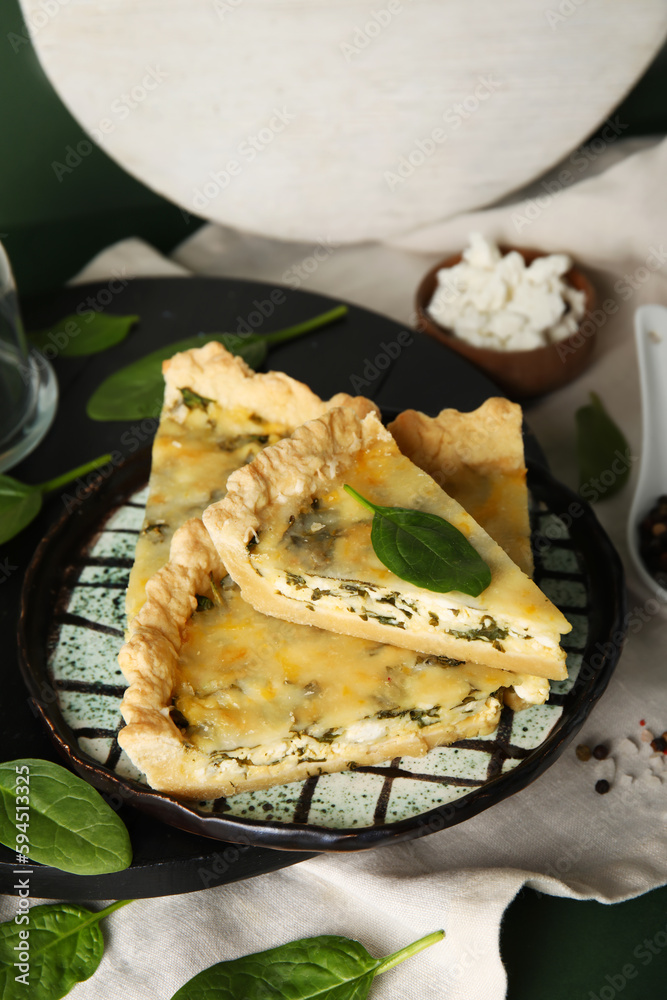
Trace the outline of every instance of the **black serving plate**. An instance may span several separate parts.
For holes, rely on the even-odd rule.
[[[415,837],[463,821],[528,784],[557,758],[606,686],[618,656],[624,609],[622,570],[615,552],[587,505],[551,477],[539,462],[530,463],[538,580],[578,622],[569,682],[554,685],[546,718],[536,718],[529,738],[523,725],[514,731],[512,713],[506,710],[497,735],[484,746],[461,747],[468,755],[484,754],[484,779],[451,776],[443,756],[444,773],[423,773],[406,766],[407,757],[385,768],[363,768],[349,776],[374,797],[372,813],[365,819],[344,810],[332,823],[332,791],[320,795],[315,778],[301,784],[287,804],[261,796],[265,819],[257,819],[253,799],[239,806],[240,796],[212,807],[186,804],[150,790],[123,769],[113,730],[102,737],[63,710],[63,687],[53,679],[48,660],[63,622],[72,624],[66,605],[79,574],[114,511],[122,509],[147,479],[147,456],[133,455],[61,517],[44,538],[25,578],[21,624],[22,667],[31,698],[22,693],[10,661],[9,699],[0,707],[2,758],[53,756],[36,719],[42,720],[60,752],[122,811],[134,841],[135,861],[128,871],[95,878],[76,877],[37,865],[33,894],[84,898],[155,895],[196,889],[274,870],[322,850],[356,850]],[[135,451],[141,437],[150,438],[149,425],[95,424],[85,418],[85,401],[96,384],[109,372],[162,343],[201,331],[230,330],[258,317],[272,290],[271,286],[216,279],[159,279],[133,281],[118,297],[113,312],[138,312],[142,324],[127,342],[106,355],[58,364],[67,391],[50,441],[25,463],[25,478],[45,479],[50,471],[27,473],[59,452],[56,472],[105,449]],[[397,352],[399,325],[352,307],[347,322],[275,351],[270,364],[304,380],[324,397],[341,390],[365,392],[389,409],[417,408],[434,412],[447,405],[470,410],[498,390],[470,366],[419,335]],[[267,332],[330,308],[330,299],[284,290],[284,301],[265,325]],[[29,325],[43,326],[106,286],[68,290],[28,313]],[[0,854],[0,879],[11,885],[11,853]],[[68,696],[86,695],[85,680],[69,679]],[[539,449],[529,439],[526,450],[539,458]],[[99,757],[102,739],[108,739],[109,752]],[[45,518],[25,535],[34,538]],[[120,689],[102,695],[120,700]],[[19,574],[7,581],[17,591]],[[8,643],[11,622],[3,619]],[[200,835],[236,844],[213,843]],[[76,442],[77,427],[86,443]]]

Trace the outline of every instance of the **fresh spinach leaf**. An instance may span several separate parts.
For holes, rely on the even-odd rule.
[[[417,586],[431,591],[444,593],[456,590],[476,597],[491,584],[491,570],[466,538],[455,526],[437,515],[425,512],[396,507],[377,506],[363,497],[346,483],[343,488],[360,503],[374,512],[371,530],[371,542],[376,555],[385,566],[398,577]]]
[[[92,471],[106,464],[112,459],[108,453],[53,479],[41,484],[25,484],[10,476],[0,475],[0,545],[12,538],[25,528],[38,514],[42,506],[44,496],[59,489],[71,481]]]
[[[374,959],[359,942],[340,936],[328,935],[302,939],[261,952],[211,966],[191,979],[174,994],[172,1000],[266,1000],[307,1000],[317,997],[321,1000],[365,1000],[374,977],[442,939],[445,932],[437,931],[383,959]]]
[[[30,333],[29,338],[34,345],[41,350],[47,347],[54,347],[60,356],[73,357],[97,354],[122,342],[139,319],[137,315],[121,316],[97,312],[88,312],[84,317],[74,314],[66,316],[48,329]]]
[[[622,432],[608,414],[599,396],[591,391],[590,396],[591,402],[577,410],[575,415],[577,438],[577,454],[579,470],[579,488],[583,497],[592,502],[613,497],[624,487],[629,479],[632,459],[628,443]]]
[[[344,305],[339,305],[310,319],[275,332],[263,335],[257,335],[258,339],[262,340],[268,348],[286,342],[334,323],[346,316],[349,308]]]
[[[25,759],[0,764],[0,843],[14,850],[19,841],[28,848],[27,855],[30,859],[77,875],[97,875],[123,870],[132,862],[132,850],[128,832],[123,822],[97,791],[81,778],[52,762],[36,759]],[[23,835],[17,832],[16,820],[17,810],[22,813],[26,808],[29,814],[27,831]],[[17,785],[17,768],[27,767],[28,782]],[[17,800],[28,795],[29,805]]]
[[[9,476],[0,475],[0,543],[4,543],[22,531],[37,515],[42,506],[43,495],[39,488],[25,484]]]
[[[116,902],[96,913],[77,905],[68,903],[40,905],[27,910],[28,921],[17,923],[18,917],[0,924],[0,996],[5,1000],[59,1000],[67,994],[76,983],[86,980],[95,972],[103,955],[104,943],[99,922],[131,900]],[[20,959],[23,953],[28,958],[24,964]]]
[[[242,336],[228,333],[210,334],[190,338],[166,345],[114,373],[101,383],[90,398],[87,405],[87,414],[92,420],[105,421],[133,420],[157,415],[161,407],[163,394],[162,362],[179,352],[202,346],[211,341],[218,341],[232,353],[241,356],[251,368],[258,368],[264,361],[270,347],[300,336],[336,321],[346,315],[347,307],[340,306],[310,320],[271,334]]]

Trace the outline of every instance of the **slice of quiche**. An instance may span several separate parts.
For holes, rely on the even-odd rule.
[[[177,530],[172,541],[170,561],[147,584],[147,599],[128,629],[128,639],[120,654],[120,664],[130,684],[121,706],[126,725],[119,734],[119,742],[153,788],[187,798],[211,799],[404,756],[422,756],[432,747],[493,732],[497,725],[503,701],[512,697],[522,705],[543,703],[550,689],[547,680],[401,648],[347,635],[341,635],[265,616],[246,603],[226,571],[200,520],[192,518]]]
[[[428,474],[476,520],[529,577],[533,571],[522,425],[522,411],[520,406],[500,397],[492,397],[471,413],[445,408],[434,418],[414,410],[403,411],[388,427],[403,454]]]
[[[233,355],[215,341],[204,346],[176,354],[164,363],[165,393],[159,424],[152,451],[152,463],[145,520],[138,540],[126,598],[128,621],[135,616],[144,602],[146,582],[168,561],[170,543],[175,530],[189,518],[200,515],[207,505],[224,495],[227,478],[232,472],[247,463],[266,445],[275,443],[304,422],[319,416],[332,406],[351,405],[363,414],[375,406],[360,396],[355,399],[342,392],[325,403],[305,385],[280,372],[256,373],[238,356]]]
[[[561,634],[570,631],[569,622],[478,523],[426,473],[401,454],[392,436],[372,413],[361,419],[349,409],[338,408],[297,429],[292,436],[261,452],[252,463],[230,476],[227,497],[207,508],[202,518],[231,576],[239,584],[244,599],[265,614],[410,649],[484,664],[511,671],[560,679],[566,677],[565,654],[559,645]],[[436,593],[399,578],[381,563],[371,545],[372,514],[343,489],[346,483],[373,504],[416,510],[440,516],[461,531],[491,570],[491,584],[476,598],[460,592]]]

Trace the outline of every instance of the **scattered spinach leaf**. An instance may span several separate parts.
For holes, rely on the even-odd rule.
[[[4,543],[22,531],[37,515],[42,506],[43,495],[39,487],[29,486],[7,475],[0,475],[0,543]]]
[[[24,1000],[29,996],[31,1000],[59,1000],[67,994],[75,984],[91,977],[98,967],[103,954],[104,942],[99,922],[131,900],[116,902],[96,913],[75,904],[65,903],[34,906],[27,911],[28,922],[17,923],[15,918],[0,924],[0,994],[4,1000]],[[20,963],[20,956],[26,943],[28,933],[27,963]]]
[[[200,395],[196,393],[188,387],[184,387],[180,389],[185,406],[191,409],[196,408],[206,409],[208,404],[214,402],[214,400]]]
[[[191,337],[162,347],[114,373],[101,383],[90,398],[87,405],[87,414],[92,420],[105,421],[134,420],[158,415],[161,406],[163,393],[162,362],[179,352],[202,346],[211,341],[218,341],[231,352],[242,357],[250,367],[257,368],[263,363],[270,347],[300,336],[334,322],[347,314],[347,307],[339,306],[312,319],[272,334],[243,336],[227,333],[209,334]]]
[[[10,540],[27,526],[39,513],[45,495],[55,491],[73,480],[106,464],[111,460],[111,456],[106,454],[51,480],[41,484],[25,484],[10,476],[0,475],[0,544]]]
[[[328,935],[302,939],[261,952],[211,966],[191,979],[174,994],[172,1000],[264,1000],[269,997],[309,1000],[318,997],[322,1000],[365,1000],[374,977],[444,938],[444,931],[436,931],[383,959],[374,959],[359,942],[340,936]]]
[[[85,318],[76,314],[69,315],[60,320],[48,329],[29,333],[29,339],[40,351],[49,346],[55,348],[60,356],[73,357],[97,354],[122,342],[139,319],[138,315],[121,316],[97,312],[88,312]]]
[[[132,850],[128,832],[123,822],[95,789],[81,778],[52,762],[36,759],[24,759],[0,764],[0,842],[11,849],[17,849],[16,811],[26,806],[17,802],[17,797],[29,794],[29,818],[27,835],[28,857],[32,860],[78,875],[97,875],[123,870],[132,862]],[[17,786],[17,767],[27,766],[29,782]]]
[[[629,479],[632,459],[628,443],[622,432],[608,414],[599,396],[591,391],[590,396],[591,402],[577,410],[575,415],[577,438],[577,455],[579,470],[579,490],[583,497],[591,502],[609,498],[617,494],[626,484]]]
[[[444,593],[456,590],[476,597],[491,584],[491,570],[466,538],[455,526],[438,516],[430,513],[402,508],[375,505],[346,484],[343,489],[360,503],[374,512],[371,531],[371,541],[376,555],[385,566],[398,577],[427,590]]]

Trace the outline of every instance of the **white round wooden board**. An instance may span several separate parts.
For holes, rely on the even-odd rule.
[[[87,133],[130,173],[186,210],[224,224],[275,238],[347,242],[390,238],[430,222],[495,201],[534,178],[575,148],[612,111],[659,49],[666,29],[667,8],[662,0],[472,0],[376,0],[90,0],[20,0],[37,52],[56,90]],[[90,153],[83,132],[81,148],[65,149],[54,170],[64,184]],[[623,135],[623,121],[607,131],[609,143]]]

